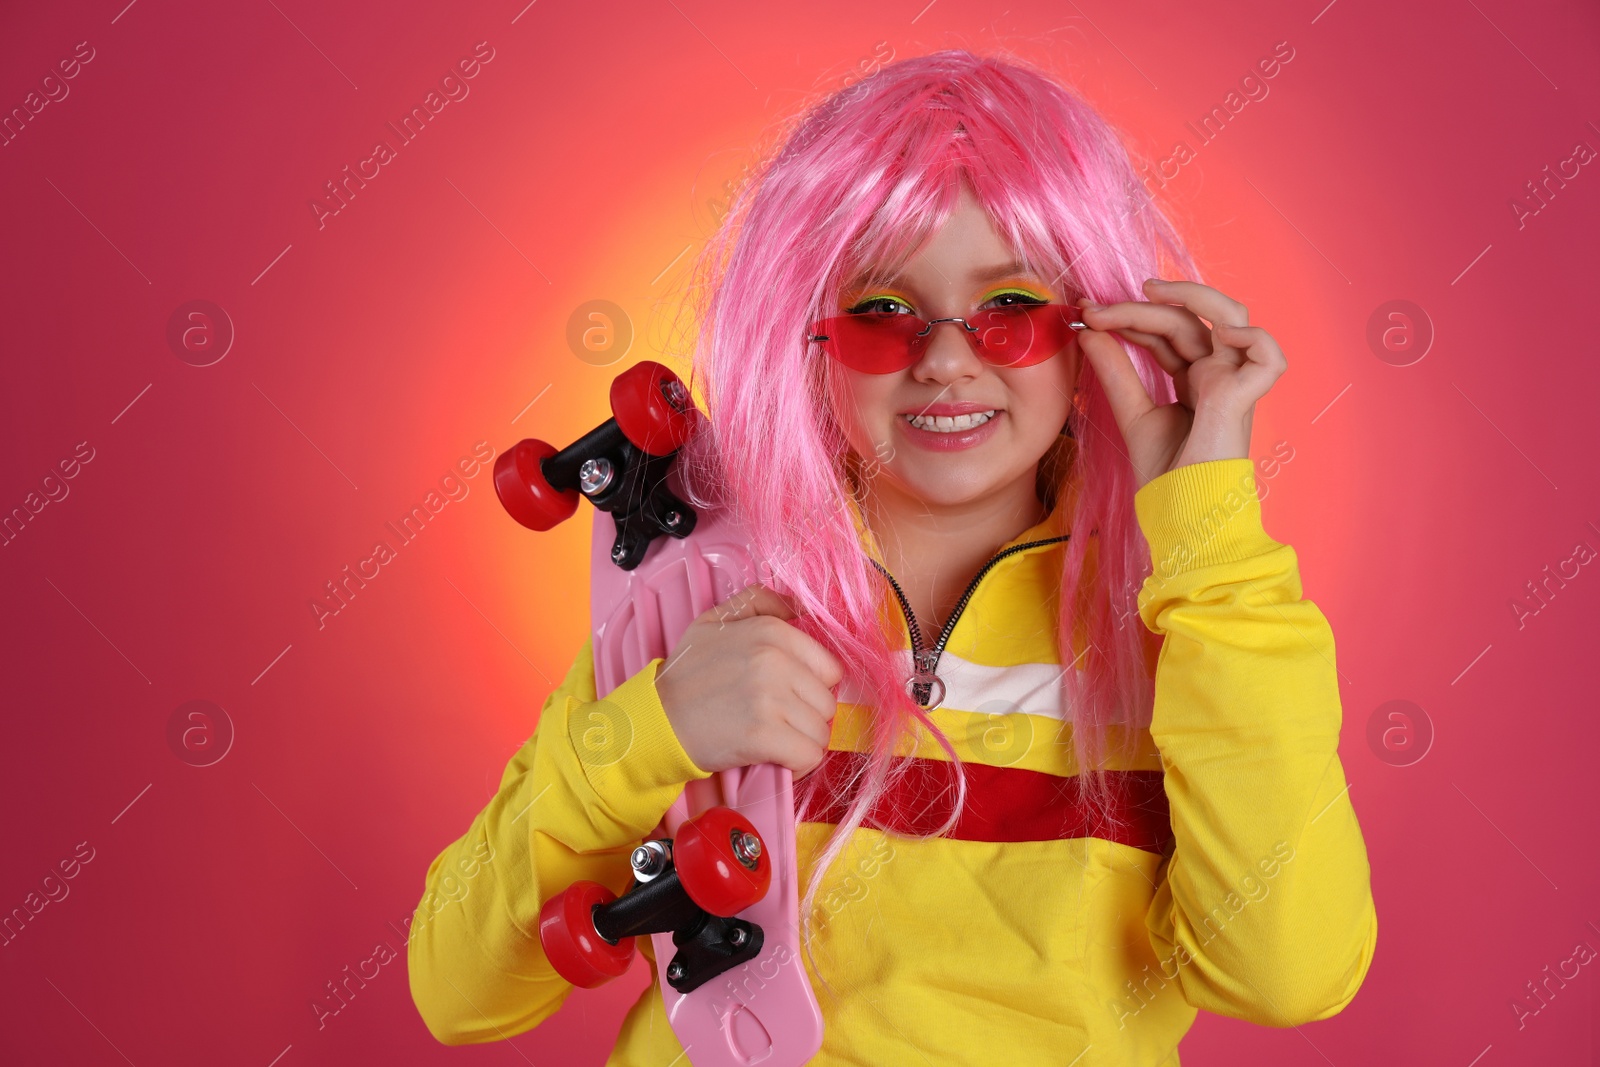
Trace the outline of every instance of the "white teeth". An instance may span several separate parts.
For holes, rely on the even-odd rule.
[[[973,429],[984,424],[996,414],[996,409],[953,416],[903,415],[913,427],[927,431],[942,433],[960,432]]]

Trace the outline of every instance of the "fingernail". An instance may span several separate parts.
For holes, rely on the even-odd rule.
[[[1147,279],[1145,284],[1149,284],[1153,283],[1158,284],[1165,284],[1165,279],[1157,278],[1152,277]]]
[[[1091,301],[1085,301],[1080,304],[1080,307],[1084,310],[1089,311],[1101,309],[1102,305]]]

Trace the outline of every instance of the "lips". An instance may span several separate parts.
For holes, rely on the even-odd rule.
[[[904,416],[920,415],[953,416],[978,412],[991,412],[999,410],[998,406],[968,401],[955,402],[947,401],[928,403],[903,410],[900,414]]]
[[[988,408],[954,415],[904,413],[897,420],[900,428],[896,438],[915,450],[939,453],[950,453],[975,448],[994,436],[1008,414],[1003,408]]]
[[[987,423],[996,413],[996,409],[985,409],[953,415],[933,414],[915,414],[901,416],[912,426],[920,430],[938,433],[958,433],[972,430]]]

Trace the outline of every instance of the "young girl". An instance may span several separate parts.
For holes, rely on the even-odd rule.
[[[896,62],[813,108],[747,187],[707,253],[694,368],[710,421],[680,461],[749,524],[764,581],[693,623],[668,659],[652,663],[608,696],[633,736],[624,756],[586,757],[582,734],[598,708],[587,645],[471,829],[433,862],[408,946],[412,994],[432,1034],[453,1045],[524,1033],[555,1012],[571,990],[542,956],[536,925],[542,902],[579,878],[625,889],[630,848],[653,830],[686,782],[731,767],[773,761],[795,771],[805,964],[827,1025],[817,1064],[1178,1064],[1176,1046],[1200,1008],[1277,1027],[1330,1017],[1352,1000],[1371,962],[1377,931],[1366,852],[1337,753],[1341,713],[1330,625],[1302,592],[1295,551],[1264,532],[1249,452],[1253,408],[1287,366],[1278,346],[1237,301],[1193,279],[1198,273],[1107,123],[1066,89],[1024,67],[959,51]],[[655,980],[629,1012],[609,1063],[665,1067],[683,1057]]]

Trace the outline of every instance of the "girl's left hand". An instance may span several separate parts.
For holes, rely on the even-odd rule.
[[[1248,458],[1254,406],[1288,367],[1276,340],[1259,327],[1249,327],[1246,307],[1217,290],[1196,282],[1149,279],[1143,288],[1152,299],[1104,305],[1084,304],[1083,322],[1091,328],[1079,332],[1078,339],[1106,392],[1140,486],[1177,467],[1217,459]],[[1129,357],[1112,333],[1151,351],[1174,380],[1177,402],[1157,406],[1149,396]]]

